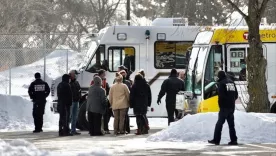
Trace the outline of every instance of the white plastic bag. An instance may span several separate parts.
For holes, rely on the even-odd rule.
[[[176,109],[180,110],[184,110],[185,98],[184,92],[181,91],[177,93],[179,94],[176,95]]]

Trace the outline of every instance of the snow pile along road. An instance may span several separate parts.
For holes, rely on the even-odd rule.
[[[16,131],[21,130],[19,131],[25,130],[30,131],[34,129],[33,119],[32,114],[33,103],[30,101],[23,98],[19,96],[15,96],[1,95],[0,93],[0,100],[1,104],[0,111],[0,131]],[[43,129],[57,129],[58,125],[58,116],[54,114],[51,113],[50,110],[49,104],[46,104],[45,109],[44,120],[44,124]]]
[[[41,151],[38,149],[32,144],[24,140],[14,140],[7,142],[9,141],[4,141],[0,139],[0,155],[3,156],[20,156],[18,155],[25,156],[50,156],[48,152],[45,151]]]
[[[190,115],[187,116],[175,123],[171,124],[168,128],[161,131],[148,137],[147,141],[166,141],[185,142],[202,141],[207,142],[207,140],[211,140],[213,137],[214,130],[218,117],[218,113],[200,113],[202,114]],[[235,125],[237,133],[238,141],[240,143],[276,143],[276,114],[254,113],[248,113],[237,111],[235,113]],[[223,127],[221,144],[224,144],[230,142],[229,134],[229,130],[227,122],[226,122]]]

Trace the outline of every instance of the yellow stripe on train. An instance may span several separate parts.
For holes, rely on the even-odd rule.
[[[213,44],[217,43],[217,42],[221,44],[230,43],[247,43],[248,41],[248,30],[238,29],[223,29],[217,28],[219,29],[215,29],[214,32],[211,42]],[[276,30],[274,29],[263,29],[265,30],[260,30],[260,35],[262,42],[276,42]]]

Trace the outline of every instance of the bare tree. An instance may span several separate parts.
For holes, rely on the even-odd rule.
[[[266,9],[269,0],[250,0],[247,2],[248,10],[248,15],[245,14],[233,1],[229,0],[225,0],[236,10],[241,14],[247,23],[249,30],[248,40],[250,48],[246,61],[247,62],[248,80],[248,92],[250,97],[248,107],[248,112],[268,112],[269,108],[269,103],[267,87],[265,74],[267,65],[267,60],[264,58],[262,46],[262,42],[260,38],[259,27],[261,22],[261,18],[262,18]]]
[[[96,18],[96,23],[97,29],[98,31],[103,28],[107,26],[111,19],[114,15],[116,10],[117,10],[118,6],[119,5],[121,0],[113,1],[115,0],[109,1],[111,0],[89,0],[91,8],[92,8],[92,14],[93,16],[93,13]]]

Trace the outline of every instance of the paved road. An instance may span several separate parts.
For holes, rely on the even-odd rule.
[[[126,156],[145,156],[143,155],[152,156],[198,156],[243,156],[247,155],[254,156],[276,156],[276,144],[248,144],[236,146],[228,146],[226,145],[214,146],[203,143],[188,143],[166,142],[146,142],[146,137],[149,135],[140,136],[136,136],[133,134],[118,136],[108,135],[100,137],[90,137],[87,132],[82,132],[82,135],[77,136],[65,137],[58,137],[56,132],[50,131],[38,134],[34,134],[30,132],[4,132],[0,133],[0,138],[8,141],[15,139],[24,139],[36,145],[40,149],[49,151],[55,155],[77,155],[81,153],[89,153],[92,151],[97,152],[107,152],[111,155]],[[158,129],[150,130],[150,135],[160,130]]]

